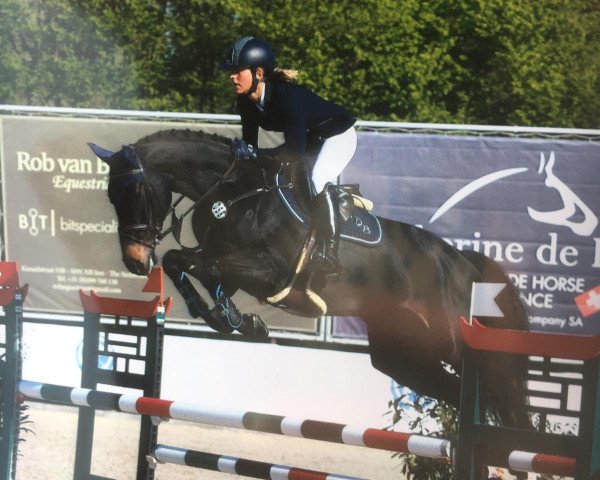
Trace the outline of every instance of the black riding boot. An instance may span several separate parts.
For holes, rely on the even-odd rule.
[[[314,204],[316,208],[315,214],[316,216],[316,232],[318,239],[322,241],[323,245],[320,262],[321,262],[320,268],[326,273],[331,274],[339,273],[341,269],[338,253],[340,230],[340,215],[337,195],[334,191],[334,186],[329,182],[322,192],[315,197]]]

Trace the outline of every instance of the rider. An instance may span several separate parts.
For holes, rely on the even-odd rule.
[[[334,274],[339,271],[338,251],[340,224],[337,196],[332,188],[338,176],[353,157],[357,143],[357,136],[353,125],[356,120],[345,108],[324,99],[305,87],[291,82],[297,76],[297,71],[275,68],[275,57],[270,45],[256,38],[248,36],[236,40],[228,51],[223,68],[230,70],[242,123],[242,141],[234,142],[234,153],[239,157],[256,159],[259,126],[266,130],[284,132],[284,150],[293,158],[304,154],[313,144],[321,147],[310,173],[313,186],[313,203],[316,208],[316,234],[323,241],[322,268]]]

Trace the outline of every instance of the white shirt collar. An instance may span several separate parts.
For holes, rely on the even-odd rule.
[[[265,95],[266,89],[266,84],[262,84],[264,85],[259,102],[254,104],[259,111],[264,112]]]
[[[259,104],[262,107],[264,107],[265,99],[266,87],[266,83],[263,83],[263,87]]]

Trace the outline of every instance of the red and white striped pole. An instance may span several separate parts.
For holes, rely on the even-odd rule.
[[[19,386],[20,393],[31,399],[46,400],[70,405],[94,407],[99,409],[112,410],[232,428],[243,429],[365,447],[413,454],[432,458],[448,460],[451,454],[451,444],[449,440],[412,434],[346,425],[341,424],[260,413],[234,409],[227,409],[146,397],[128,394],[119,394],[33,382],[22,380]]]
[[[576,458],[558,456],[522,451],[512,451],[509,456],[509,467],[516,471],[529,472],[570,477],[574,477],[576,469]]]

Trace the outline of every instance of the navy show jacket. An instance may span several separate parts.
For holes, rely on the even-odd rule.
[[[266,88],[264,106],[260,107],[247,96],[238,96],[238,106],[242,121],[242,134],[243,140],[257,148],[259,126],[266,130],[283,132],[286,147],[295,153],[303,153],[312,142],[328,138],[343,132],[352,126],[356,120],[346,109],[317,95],[309,89],[301,85],[285,81],[268,81],[264,84]]]

